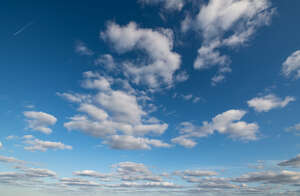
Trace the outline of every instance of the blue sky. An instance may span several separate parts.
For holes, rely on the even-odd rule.
[[[300,121],[299,116],[300,74],[299,1],[259,0],[140,0],[103,2],[94,0],[73,2],[53,1],[3,1],[0,11],[2,21],[0,57],[1,69],[0,112],[1,124],[0,147],[0,193],[8,196],[23,195],[41,196],[78,194],[97,195],[204,195],[298,195],[300,182],[300,162],[299,145]]]

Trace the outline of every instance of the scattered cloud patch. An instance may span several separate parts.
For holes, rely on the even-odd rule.
[[[51,134],[52,133],[52,129],[49,128],[49,126],[54,125],[57,121],[57,120],[54,116],[43,112],[31,111],[26,111],[23,113],[26,118],[28,118],[25,120],[29,123],[28,124],[29,129],[47,134]]]
[[[199,33],[199,34],[203,39],[203,43],[198,51],[198,55],[194,63],[194,68],[199,70],[208,69],[214,66],[218,66],[219,68],[218,73],[213,77],[212,82],[213,85],[222,81],[225,79],[225,73],[231,72],[230,64],[231,62],[230,57],[224,54],[221,54],[220,49],[225,48],[236,48],[245,45],[251,38],[259,28],[270,24],[272,16],[274,15],[275,10],[272,6],[270,0],[210,0],[207,4],[203,4],[195,18],[188,14],[182,23],[182,32],[191,29]]]
[[[181,135],[177,137],[172,139],[172,142],[179,144],[185,147],[193,147],[196,145],[195,138],[199,138],[206,137],[215,133],[216,132],[223,134],[229,135],[230,138],[235,139],[242,140],[246,141],[257,140],[257,135],[259,131],[259,126],[255,123],[249,123],[240,120],[246,115],[246,111],[242,110],[230,110],[225,112],[214,117],[211,122],[203,122],[203,126],[197,126],[190,122],[184,122],[180,124],[179,130]]]

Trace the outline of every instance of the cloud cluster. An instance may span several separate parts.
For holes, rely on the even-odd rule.
[[[26,135],[25,137],[24,135],[24,143],[27,145],[23,148],[26,150],[31,151],[42,151],[44,152],[48,150],[48,149],[57,150],[72,150],[72,146],[63,144],[64,143],[59,142],[45,141],[35,138],[34,137],[30,135]]]
[[[225,79],[224,74],[231,71],[229,66],[230,62],[230,57],[226,55],[221,54],[220,49],[238,47],[245,45],[255,33],[258,28],[269,24],[274,13],[270,0],[211,0],[206,4],[202,5],[198,13],[194,18],[188,15],[182,23],[182,30],[185,31],[191,29],[199,33],[203,39],[203,45],[199,48],[197,57],[194,63],[194,68],[201,70],[210,68],[214,66],[219,66],[218,73],[212,78],[212,83],[215,84]]]
[[[230,138],[248,141],[251,140],[256,140],[258,132],[259,126],[255,123],[249,123],[240,120],[246,115],[246,111],[240,110],[230,110],[225,112],[214,117],[211,122],[203,122],[203,126],[197,126],[189,122],[183,122],[179,128],[181,135],[178,137],[172,139],[172,142],[183,146],[189,148],[194,147],[197,143],[192,139],[206,137],[213,134],[215,132],[222,134],[227,134]]]
[[[273,94],[270,94],[263,97],[256,97],[252,99],[247,102],[249,106],[250,107],[254,108],[255,111],[260,112],[267,112],[271,110],[272,109],[278,108],[282,108],[286,107],[289,103],[294,101],[297,100],[293,97],[287,96],[286,98],[282,99]]]
[[[129,150],[138,149],[151,149],[151,147],[170,147],[170,145],[159,140],[146,138],[144,136],[148,134],[155,135],[162,135],[169,126],[165,123],[161,123],[158,119],[154,122],[148,121],[149,117],[148,113],[139,102],[140,99],[144,99],[143,95],[139,96],[137,91],[130,92],[120,89],[114,90],[113,87],[116,80],[114,79],[102,76],[94,72],[85,72],[84,75],[85,79],[82,83],[82,86],[87,89],[92,89],[98,92],[94,95],[89,95],[90,99],[86,100],[80,99],[78,111],[82,113],[71,117],[69,122],[64,123],[64,126],[69,130],[80,130],[93,136],[102,138],[104,144],[108,144],[111,148],[118,149],[125,149]]]
[[[181,60],[179,55],[172,51],[173,47],[173,33],[171,30],[167,29],[154,30],[150,29],[139,28],[136,23],[132,22],[125,26],[121,26],[112,22],[108,23],[106,31],[102,32],[101,36],[104,40],[108,41],[117,52],[121,54],[133,51],[140,51],[146,55],[141,58],[136,58],[139,60],[133,61],[126,61],[121,64],[126,76],[127,75],[137,84],[145,84],[151,88],[158,88],[163,85],[171,86],[174,81],[173,75],[180,67]]]
[[[52,129],[48,127],[54,125],[57,121],[57,119],[52,115],[48,114],[44,112],[30,111],[26,111],[23,113],[26,118],[27,118],[28,126],[31,130],[38,131],[43,133],[48,134],[52,133]]]

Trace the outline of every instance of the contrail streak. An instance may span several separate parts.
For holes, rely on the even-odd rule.
[[[16,36],[21,33],[29,27],[35,23],[32,21],[28,23],[21,28],[12,35]]]

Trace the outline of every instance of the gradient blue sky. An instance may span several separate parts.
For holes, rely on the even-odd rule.
[[[77,194],[82,195],[208,195],[298,195],[300,182],[300,147],[299,143],[300,123],[299,115],[300,107],[300,39],[299,34],[300,4],[298,0],[281,1],[277,0],[153,0],[103,1],[95,0],[70,2],[62,1],[11,1],[2,2],[0,12],[2,27],[0,33],[1,72],[0,105],[1,130],[0,139],[0,193],[7,196],[26,195],[40,196]]]

